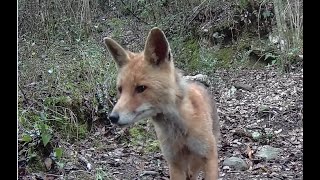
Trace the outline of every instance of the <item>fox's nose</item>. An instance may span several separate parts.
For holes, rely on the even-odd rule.
[[[110,121],[115,124],[116,123],[118,122],[119,118],[119,114],[116,112],[112,112],[109,116]]]

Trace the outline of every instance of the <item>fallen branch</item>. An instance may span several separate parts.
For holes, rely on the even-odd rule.
[[[154,171],[143,171],[143,173],[139,176],[151,175],[155,175],[160,174],[158,172]]]
[[[251,86],[243,84],[237,83],[233,85],[236,89],[242,89],[248,91],[252,91],[253,88]]]

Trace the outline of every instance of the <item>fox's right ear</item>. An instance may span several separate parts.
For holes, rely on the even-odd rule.
[[[115,41],[110,38],[106,37],[102,39],[103,40],[108,49],[116,63],[118,68],[120,68],[128,62],[128,55],[124,49]]]
[[[171,54],[170,53],[170,49],[169,44],[165,35],[163,31],[156,27],[155,27],[150,30],[150,31],[147,38],[144,51],[145,59],[151,63],[151,64],[158,65],[171,60],[170,58]]]

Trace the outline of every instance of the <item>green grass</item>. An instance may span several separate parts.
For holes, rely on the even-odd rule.
[[[74,44],[71,44],[63,40],[57,40],[48,46],[41,46],[41,43],[31,39],[22,41],[19,45],[19,97],[18,110],[19,138],[30,141],[28,147],[24,146],[32,152],[24,156],[30,156],[28,167],[32,172],[43,171],[43,164],[41,159],[47,156],[40,152],[45,148],[53,152],[57,145],[53,141],[57,134],[65,141],[73,142],[87,137],[90,129],[89,122],[93,120],[92,118],[97,117],[97,110],[98,102],[95,96],[99,84],[108,84],[107,92],[111,97],[115,95],[115,81],[116,69],[114,64],[107,55],[103,45],[90,38]],[[35,143],[40,139],[41,144]],[[35,135],[35,131],[40,133]]]
[[[83,136],[85,132],[85,124],[91,112],[98,104],[95,95],[96,89],[98,84],[109,83],[111,90],[116,88],[111,88],[114,84],[112,80],[115,75],[115,69],[114,64],[107,61],[103,47],[92,40],[87,41],[76,45],[71,45],[68,51],[65,50],[66,44],[56,42],[42,54],[46,54],[47,60],[43,60],[37,57],[32,56],[26,61],[22,61],[23,67],[20,71],[20,80],[19,85],[26,93],[26,98],[37,102],[39,107],[36,109],[26,109],[20,104],[19,106],[21,110],[19,114],[23,122],[30,121],[38,121],[33,118],[43,112],[52,126],[70,137]],[[23,87],[35,80],[31,77],[36,77],[39,73],[41,77],[37,86],[30,89]],[[114,96],[115,92],[112,90],[109,95]],[[105,83],[106,79],[111,79]]]

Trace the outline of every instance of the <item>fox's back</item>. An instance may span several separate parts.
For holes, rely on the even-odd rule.
[[[216,104],[212,96],[203,85],[200,84],[195,82],[189,82],[188,85],[187,97],[188,97],[190,104],[188,105],[189,104],[184,105],[185,116],[184,117],[185,120],[189,125],[190,123],[190,127],[195,127],[191,129],[193,129],[199,131],[212,131],[217,140],[220,133],[219,126],[219,119],[218,117]]]

